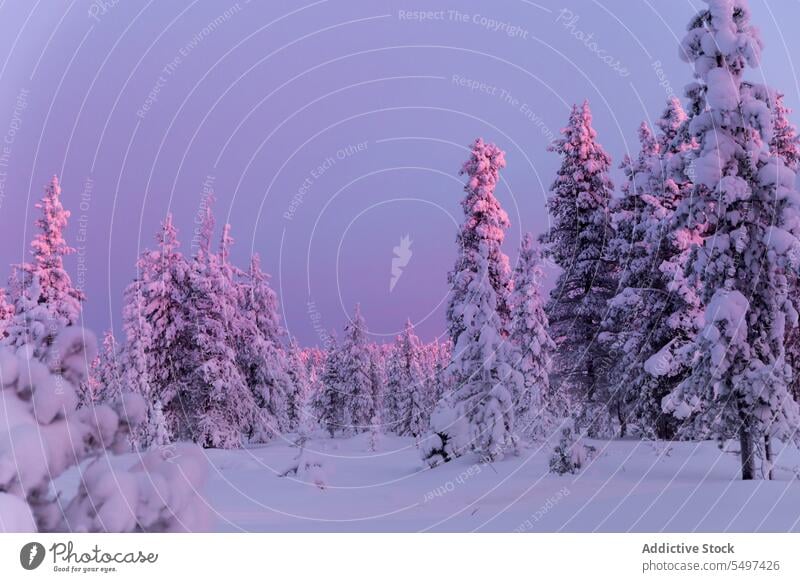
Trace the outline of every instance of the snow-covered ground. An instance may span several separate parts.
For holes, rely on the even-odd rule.
[[[779,449],[774,481],[739,481],[739,460],[735,450],[723,453],[713,442],[660,444],[631,441],[589,441],[597,450],[597,456],[581,474],[558,477],[547,472],[551,446],[535,444],[520,455],[487,465],[469,457],[432,469],[423,469],[413,439],[385,436],[374,453],[369,452],[369,434],[347,439],[314,439],[309,446],[324,460],[327,486],[324,490],[291,477],[279,477],[297,456],[297,449],[280,440],[257,448],[233,451],[207,450],[212,467],[206,495],[214,514],[214,529],[222,531],[578,531],[735,531],[800,531],[800,455],[796,449]]]

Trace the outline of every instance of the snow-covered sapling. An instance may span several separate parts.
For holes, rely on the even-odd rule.
[[[595,452],[595,448],[585,444],[581,438],[574,431],[572,427],[566,427],[562,429],[561,438],[554,450],[549,461],[550,472],[561,475],[568,473],[572,474],[576,473],[585,466]]]

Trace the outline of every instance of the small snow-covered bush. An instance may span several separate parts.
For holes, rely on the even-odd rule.
[[[420,444],[421,459],[431,467],[435,467],[443,463],[447,462],[460,455],[469,447],[470,443],[468,422],[464,415],[460,415],[449,398],[445,397],[437,406],[431,417],[431,432],[423,438]]]
[[[293,476],[305,483],[313,484],[323,491],[327,486],[327,473],[326,466],[322,457],[315,453],[306,449],[306,444],[309,439],[305,436],[301,436],[296,443],[299,448],[298,454],[289,466],[278,476],[283,477]]]
[[[311,483],[320,489],[324,490],[327,486],[327,475],[325,465],[321,458],[317,455],[303,449],[299,458],[296,473],[297,478],[307,483]]]
[[[195,508],[202,513],[198,491],[206,475],[202,460],[195,460],[191,467],[179,462],[170,467],[163,466],[153,455],[147,456],[123,478],[121,470],[112,469],[113,453],[128,452],[131,429],[144,421],[145,405],[140,395],[124,394],[113,403],[78,408],[77,388],[86,380],[89,366],[96,356],[95,336],[79,328],[67,327],[56,337],[49,351],[46,364],[33,357],[34,351],[25,345],[16,351],[0,348],[0,471],[0,531],[54,531],[77,528],[83,531],[132,531],[139,529],[176,530],[171,520],[181,519],[193,525],[203,520],[185,517]],[[72,501],[63,499],[53,486],[53,481],[68,469],[87,461],[78,494]],[[104,501],[125,497],[126,508],[120,503],[103,511]],[[149,519],[154,507],[161,508],[160,519]],[[145,489],[143,481],[148,481],[159,495]],[[124,510],[135,516],[134,520],[123,520]]]
[[[452,459],[448,451],[448,444],[449,438],[447,433],[434,431],[424,437],[420,445],[422,460],[427,463],[430,467],[435,467]]]
[[[581,438],[574,433],[572,427],[567,427],[562,430],[562,435],[558,444],[555,448],[549,462],[550,472],[560,475],[577,473],[590,459],[595,451],[594,447],[585,444]]]
[[[377,452],[381,438],[380,422],[380,418],[376,412],[373,416],[370,422],[369,433],[369,452]]]

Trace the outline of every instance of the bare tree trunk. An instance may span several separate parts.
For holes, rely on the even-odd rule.
[[[765,477],[769,480],[773,480],[773,457],[772,453],[771,440],[769,436],[765,434],[764,441],[764,448],[765,456],[764,460],[765,468]]]
[[[754,466],[753,443],[749,428],[744,420],[742,421],[739,432],[741,454],[742,474],[742,480],[754,480]]]

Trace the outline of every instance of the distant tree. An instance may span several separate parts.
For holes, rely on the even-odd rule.
[[[447,341],[438,343],[437,348],[436,360],[433,372],[433,388],[431,398],[431,408],[443,398],[444,396],[452,391],[452,386],[447,371],[452,353],[452,342],[448,340]]]
[[[103,388],[99,382],[97,376],[100,364],[100,359],[98,355],[89,365],[86,379],[80,383],[77,393],[78,397],[78,407],[94,406],[95,404],[100,402],[101,394]]]
[[[427,344],[421,344],[422,357],[421,357],[424,388],[423,389],[423,400],[425,404],[425,412],[426,424],[429,424],[430,417],[433,409],[443,394],[444,386],[438,384],[440,378],[443,374],[442,370],[446,367],[449,362],[449,352],[445,354],[441,343],[437,339]]]
[[[335,435],[336,430],[344,428],[344,417],[345,394],[340,391],[341,382],[340,357],[340,350],[335,335],[331,335],[319,381],[320,385],[318,390],[315,406],[321,425],[329,434],[332,439]]]
[[[387,391],[395,396],[393,400],[396,407],[392,420],[394,430],[398,435],[418,437],[423,434],[428,427],[428,403],[425,392],[425,378],[422,366],[423,349],[410,321],[407,321],[403,331],[396,339],[388,367]]]
[[[97,382],[102,388],[98,398],[100,402],[111,402],[117,399],[119,395],[123,392],[122,379],[124,372],[121,358],[120,347],[117,342],[112,331],[109,330],[104,333],[100,351],[97,362],[96,374]]]
[[[358,432],[367,430],[375,413],[376,407],[373,392],[373,383],[369,373],[371,362],[370,352],[367,342],[367,328],[359,307],[357,304],[352,318],[345,327],[344,336],[338,355],[338,379],[339,391],[344,398],[343,416],[342,421],[344,428]]]
[[[385,397],[387,381],[387,352],[383,344],[372,343],[367,345],[370,359],[369,375],[370,389],[373,405],[373,412],[369,424],[370,439],[376,447],[383,428],[384,408]]]
[[[792,124],[789,118],[791,111],[783,102],[784,94],[773,91],[768,102],[771,112],[773,129],[769,145],[770,152],[781,157],[789,168],[796,172],[800,166],[800,145],[796,126]]]
[[[286,355],[286,371],[291,389],[287,397],[287,418],[289,430],[297,430],[301,423],[304,409],[311,394],[311,385],[310,372],[303,357],[303,352],[295,338],[291,338]]]

